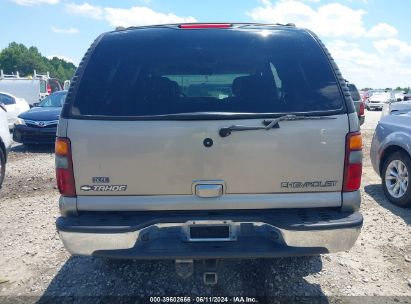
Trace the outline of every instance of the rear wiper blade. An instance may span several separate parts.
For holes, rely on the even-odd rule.
[[[262,122],[263,126],[254,126],[234,125],[227,127],[221,128],[219,131],[219,135],[222,137],[226,137],[230,135],[234,131],[238,131],[261,130],[269,130],[273,129],[280,128],[279,122],[282,121],[305,120],[313,120],[336,119],[335,117],[323,116],[314,116],[292,115],[284,115],[277,118],[270,120],[263,120]]]
[[[268,123],[267,125],[261,126],[252,126],[234,125],[227,127],[221,128],[219,131],[219,135],[222,137],[226,137],[230,135],[233,131],[238,131],[259,130],[269,130],[273,128],[279,128],[279,126],[278,122],[280,121],[280,118],[276,118]],[[263,123],[264,125],[264,120]]]

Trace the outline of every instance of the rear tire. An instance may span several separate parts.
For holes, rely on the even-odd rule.
[[[5,158],[5,154],[1,147],[0,150],[0,190],[1,188],[4,180],[5,174],[6,165]]]
[[[403,152],[399,151],[395,152],[388,156],[384,163],[381,174],[382,180],[382,184],[384,192],[389,201],[398,206],[403,207],[411,207],[411,186],[410,182],[411,178],[411,160],[409,156]]]

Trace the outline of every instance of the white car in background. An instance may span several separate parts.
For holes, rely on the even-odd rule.
[[[379,92],[376,92],[371,95],[365,107],[369,110],[373,110],[377,109],[382,110],[384,106],[385,105],[395,101],[395,97],[392,91],[383,91]]]
[[[26,100],[22,98],[17,97],[11,94],[3,92],[0,92],[0,104],[4,104],[6,111],[7,109],[7,114],[8,128],[11,130],[14,126],[15,123],[18,115],[30,109],[30,107]]]
[[[395,101],[399,102],[404,100],[404,98],[405,92],[401,91],[393,91]]]
[[[11,146],[12,139],[9,131],[6,110],[4,106],[0,104],[0,189],[4,180],[7,157],[8,152]]]

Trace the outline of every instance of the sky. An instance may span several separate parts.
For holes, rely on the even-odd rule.
[[[47,57],[57,56],[72,62],[77,65],[94,39],[100,34],[120,26],[191,22],[247,22],[270,23],[295,23],[298,27],[310,28],[321,38],[333,56],[346,79],[360,87],[384,88],[401,86],[406,87],[411,86],[411,0],[405,0],[330,0],[169,0],[120,0],[116,1],[74,0],[0,0],[1,23],[0,30],[0,50],[13,41],[37,47],[41,53]]]

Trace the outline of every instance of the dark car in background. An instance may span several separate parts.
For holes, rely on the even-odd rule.
[[[28,145],[33,144],[54,144],[56,136],[57,128],[61,110],[67,94],[67,91],[58,91],[50,95],[31,109],[19,115],[15,124],[13,135],[13,140],[20,143]]]
[[[354,84],[350,83],[347,83],[348,88],[350,92],[352,98],[354,102],[355,107],[358,117],[361,126],[364,123],[365,119],[365,106],[363,101],[357,88]]]

